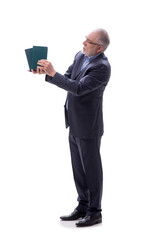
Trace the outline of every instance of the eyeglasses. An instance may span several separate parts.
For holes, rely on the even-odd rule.
[[[101,44],[95,43],[90,40],[86,37],[85,37],[87,42],[90,44],[95,45],[101,46]]]

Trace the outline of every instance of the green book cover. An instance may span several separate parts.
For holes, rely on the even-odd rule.
[[[31,72],[31,69],[36,70],[38,65],[38,63],[37,65],[38,60],[45,59],[47,59],[47,55],[48,49],[47,47],[37,46],[33,46],[33,48],[25,49],[25,51],[28,63],[30,70]]]
[[[25,51],[28,63],[30,71],[31,71],[32,67],[32,52],[33,48],[28,48],[30,49],[25,49]]]
[[[38,60],[45,59],[47,59],[47,52],[48,48],[47,47],[33,46],[32,59],[32,66],[33,70],[36,70],[38,65],[37,64]]]

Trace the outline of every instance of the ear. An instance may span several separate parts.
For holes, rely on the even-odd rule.
[[[98,46],[97,50],[97,54],[103,51],[103,46],[99,45],[101,46]]]

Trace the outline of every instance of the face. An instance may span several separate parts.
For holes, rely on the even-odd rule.
[[[83,43],[83,53],[88,57],[89,57],[99,54],[101,51],[102,53],[103,48],[102,45],[98,44],[99,34],[98,32],[94,32],[90,33],[90,34],[86,36],[86,40]]]

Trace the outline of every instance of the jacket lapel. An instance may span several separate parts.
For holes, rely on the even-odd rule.
[[[104,55],[104,53],[101,53],[101,54],[92,60],[91,60],[89,64],[85,65],[87,66],[85,67],[81,70],[84,60],[84,55],[81,55],[80,59],[78,60],[80,61],[77,61],[75,68],[73,72],[72,79],[75,79],[81,75],[83,75],[86,71],[92,64],[92,62],[95,62],[93,61],[99,58],[102,58]]]
[[[80,74],[84,59],[84,55],[82,55],[80,59],[79,58],[79,62],[78,60],[74,69],[72,78],[75,79],[76,79],[79,74]]]

